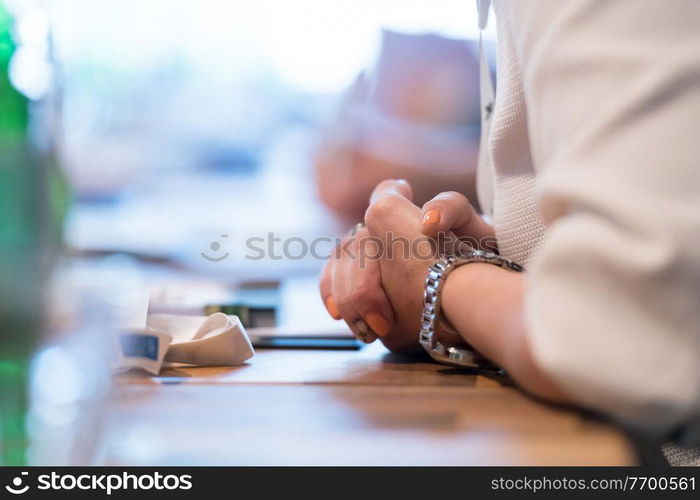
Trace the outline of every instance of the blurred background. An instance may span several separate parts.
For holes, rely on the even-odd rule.
[[[424,190],[436,192],[466,178],[473,163],[479,121],[476,55],[476,10],[469,0],[406,1],[236,0],[119,0],[45,0],[46,19],[39,8],[25,19],[27,36],[39,35],[44,22],[50,23],[63,107],[63,139],[60,149],[61,163],[70,181],[75,201],[67,226],[67,243],[79,249],[111,249],[166,256],[205,270],[253,273],[280,272],[277,267],[320,269],[318,260],[243,262],[236,259],[246,253],[244,238],[274,233],[282,238],[336,235],[361,218],[371,188],[382,178],[401,176],[427,182],[426,172],[445,176]],[[217,240],[233,257],[214,267],[199,255]],[[41,76],[27,71],[25,87],[38,94]]]
[[[299,275],[314,305],[300,321],[313,321],[323,310],[314,283],[333,241],[362,218],[372,188],[384,178],[407,178],[413,185],[418,203],[443,190],[461,190],[474,201],[474,178],[479,132],[477,10],[472,0],[336,0],[0,0],[0,306],[2,331],[0,445],[3,463],[87,463],[91,444],[84,428],[98,425],[109,385],[103,337],[93,333],[114,331],[120,317],[139,309],[144,290],[152,311],[231,300],[231,292],[249,283],[281,282]],[[321,237],[330,238],[311,255],[302,248]],[[488,52],[493,52],[493,27],[485,32]],[[35,436],[29,455],[24,454],[28,431]],[[265,255],[250,249],[251,237]]]

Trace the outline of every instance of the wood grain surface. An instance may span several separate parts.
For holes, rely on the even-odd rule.
[[[224,465],[436,465],[509,464],[550,465],[633,464],[636,460],[626,439],[611,427],[588,419],[575,412],[561,410],[529,398],[498,374],[469,372],[439,365],[420,355],[395,355],[376,343],[359,351],[293,350],[260,350],[246,365],[235,367],[168,368],[157,377],[131,373],[115,377],[114,397],[104,462],[109,464]]]

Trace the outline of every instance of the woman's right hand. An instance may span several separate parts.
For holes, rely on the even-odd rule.
[[[435,238],[441,235],[454,236],[476,248],[492,251],[496,251],[497,247],[495,233],[492,226],[488,224],[474,208],[467,198],[460,193],[452,191],[440,193],[424,204],[422,208],[422,216],[421,231],[424,235]]]

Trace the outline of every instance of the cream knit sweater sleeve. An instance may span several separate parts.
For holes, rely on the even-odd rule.
[[[532,161],[538,171],[537,200],[548,233],[533,257],[527,279],[526,317],[535,358],[568,392],[584,404],[633,424],[664,431],[698,413],[700,398],[700,0],[510,0],[498,10],[506,14],[521,72]]]

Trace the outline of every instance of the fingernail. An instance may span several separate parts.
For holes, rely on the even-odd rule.
[[[377,312],[371,312],[366,314],[365,318],[371,329],[381,336],[386,335],[389,331],[391,327],[390,323],[384,316]]]
[[[429,209],[425,214],[423,220],[423,224],[438,224],[440,221],[441,216],[439,210],[435,209]]]
[[[365,344],[369,344],[373,342],[377,339],[377,335],[369,328],[363,319],[358,319],[353,322],[354,329],[355,328],[354,332],[357,338]]]
[[[330,296],[326,299],[325,304],[327,309],[330,315],[335,319],[340,319],[340,317],[336,302],[335,301],[332,296]]]

